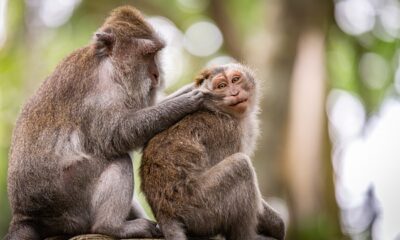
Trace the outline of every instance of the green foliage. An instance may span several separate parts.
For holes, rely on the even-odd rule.
[[[358,75],[357,68],[358,60],[356,51],[354,47],[354,40],[349,37],[342,35],[336,27],[332,27],[328,44],[328,50],[327,54],[328,62],[328,69],[330,76],[330,83],[332,88],[337,88],[356,93],[358,92]]]
[[[155,221],[155,218],[153,213],[144,195],[141,191],[140,189],[141,183],[140,175],[139,174],[139,170],[141,163],[141,154],[139,153],[135,153],[134,156],[134,175],[135,183],[134,194],[135,196],[139,201],[143,207],[147,215],[150,219]]]

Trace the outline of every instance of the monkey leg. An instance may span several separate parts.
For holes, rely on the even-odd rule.
[[[257,214],[261,208],[260,203],[260,194],[256,182],[256,177],[250,160],[248,156],[242,153],[237,153],[228,157],[204,173],[199,180],[200,186],[208,204],[209,211],[212,211],[215,219],[202,219],[206,222],[208,221],[222,223],[222,228],[226,232],[225,236],[227,240],[234,240],[247,239],[251,240],[256,239]]]
[[[131,202],[130,211],[127,219],[130,220],[131,220],[139,218],[147,218],[147,216],[143,208],[140,204],[136,198],[133,198]]]
[[[91,233],[96,233],[108,235],[119,238],[150,237],[159,236],[160,234],[154,223],[146,219],[127,220],[128,215],[130,210],[133,193],[133,183],[132,162],[129,156],[113,160],[110,164],[102,173],[96,185],[92,199],[92,212],[94,216],[94,222],[91,229]]]
[[[263,200],[261,200],[263,205],[261,211],[258,216],[259,221],[257,227],[258,233],[267,236],[273,237],[279,240],[280,240],[284,239],[285,233],[285,225],[283,220],[275,210],[270,206],[269,206],[267,202]]]
[[[37,231],[34,226],[34,225],[28,222],[20,221],[16,221],[13,219],[10,224],[9,231],[7,235],[6,235],[4,239],[7,240],[38,240],[42,239]]]
[[[164,236],[165,240],[186,240],[188,239],[185,233],[185,231],[181,223],[178,221],[171,219],[165,219],[167,220],[162,219],[158,219],[159,221],[160,226]]]

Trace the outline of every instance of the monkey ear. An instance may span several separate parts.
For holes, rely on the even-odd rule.
[[[96,32],[94,37],[95,41],[95,46],[97,54],[102,55],[109,55],[111,52],[115,43],[115,37],[113,33],[104,31],[98,31],[100,32]]]

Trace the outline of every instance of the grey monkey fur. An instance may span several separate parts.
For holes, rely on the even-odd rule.
[[[162,81],[156,53],[163,47],[163,43],[134,7],[120,7],[112,12],[103,25],[95,35],[92,44],[75,51],[63,60],[24,106],[14,129],[9,159],[8,180],[8,194],[13,216],[6,240],[41,239],[54,235],[64,235],[69,236],[87,233],[98,233],[110,235],[117,238],[159,236],[160,234],[154,223],[146,219],[138,218],[143,216],[136,203],[132,202],[133,190],[132,162],[128,152],[139,148],[157,133],[167,128],[186,115],[197,110],[201,107],[206,94],[198,90],[185,92],[154,106],[154,100]]]

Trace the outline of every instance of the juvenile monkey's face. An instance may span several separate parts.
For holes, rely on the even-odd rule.
[[[208,90],[216,94],[223,96],[223,101],[217,105],[222,111],[233,114],[236,116],[243,116],[254,105],[255,83],[253,76],[245,67],[239,64],[231,64],[213,68],[208,72],[209,75],[204,83],[204,87]]]

